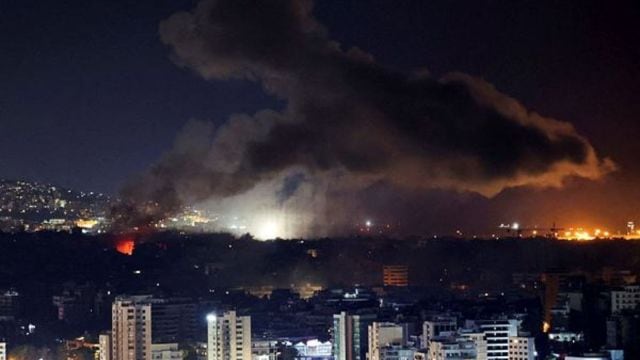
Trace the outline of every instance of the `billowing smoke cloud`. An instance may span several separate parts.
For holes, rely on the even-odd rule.
[[[598,178],[615,167],[610,160],[599,158],[591,145],[568,123],[544,117],[530,111],[483,80],[457,72],[437,79],[423,73],[408,75],[389,70],[376,63],[371,55],[357,48],[344,50],[312,16],[312,2],[303,0],[203,0],[192,11],[176,13],[160,24],[161,40],[172,49],[174,61],[179,65],[193,69],[206,79],[221,80],[236,78],[259,82],[267,92],[288,102],[283,112],[264,111],[252,116],[234,116],[221,128],[215,131],[201,124],[188,129],[177,142],[175,148],[138,181],[134,181],[125,193],[131,200],[125,218],[144,222],[175,212],[182,204],[243,194],[264,182],[285,180],[272,194],[276,202],[289,201],[295,193],[315,186],[313,199],[318,198],[317,189],[323,189],[325,198],[346,189],[356,189],[382,182],[405,188],[439,188],[476,192],[491,197],[506,188],[521,186],[561,186],[566,177]],[[154,205],[141,209],[139,205],[148,201]]]

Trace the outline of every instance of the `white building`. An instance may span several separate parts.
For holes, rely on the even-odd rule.
[[[111,338],[111,333],[104,333],[99,335],[98,350],[98,360],[111,360],[112,343]]]
[[[397,345],[401,346],[405,344],[405,336],[403,327],[394,323],[386,322],[374,322],[368,326],[368,351],[367,356],[369,360],[381,360],[380,349],[384,347],[388,347],[393,345]]]
[[[487,360],[509,360],[509,338],[518,336],[518,331],[520,324],[520,320],[510,319],[502,319],[498,320],[491,320],[471,321],[472,324],[476,326],[479,332],[483,333],[487,344]]]
[[[183,359],[183,351],[179,350],[178,343],[164,343],[162,344],[152,344],[151,346],[152,360],[179,360]]]
[[[6,342],[0,342],[0,360],[6,360],[7,356]]]
[[[111,337],[112,347],[111,356],[112,360],[151,360],[151,311],[150,296],[132,296],[130,297],[117,297],[112,306],[112,333]]]
[[[332,359],[332,344],[330,341],[322,342],[316,339],[312,339],[305,342],[298,342],[292,346],[298,351],[298,359],[304,360],[321,359]]]
[[[640,302],[640,285],[628,285],[620,288],[616,290],[611,290],[611,312],[614,314],[618,313],[623,310],[628,309],[635,309]]]
[[[564,359],[567,360],[610,360],[610,358],[609,354],[601,353],[592,353],[590,354],[577,355],[565,356]]]
[[[207,360],[252,360],[251,323],[251,318],[248,316],[237,316],[235,311],[227,311],[221,316],[214,314],[209,314],[207,318],[208,329]]]
[[[509,360],[535,360],[536,355],[534,338],[525,336],[513,336],[509,338]]]

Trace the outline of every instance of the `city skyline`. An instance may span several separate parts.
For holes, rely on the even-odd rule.
[[[0,0],[0,360],[640,360],[640,141],[640,26],[640,9],[634,0],[417,0],[395,1],[327,0],[61,0]]]
[[[287,164],[271,164],[285,152],[272,147],[268,158],[255,158],[257,168],[291,165],[294,171],[241,186],[235,178],[232,198],[215,193],[178,194],[177,203],[208,202],[212,209],[231,209],[235,213],[246,213],[257,207],[267,223],[276,213],[297,213],[306,231],[291,231],[291,235],[329,234],[346,226],[326,217],[330,214],[354,214],[348,225],[370,219],[378,223],[400,223],[412,232],[449,230],[458,227],[476,232],[506,222],[516,221],[531,227],[551,227],[554,222],[566,226],[618,229],[640,217],[634,203],[640,194],[634,185],[640,175],[635,163],[638,105],[633,99],[638,93],[637,49],[631,44],[637,29],[633,24],[632,2],[563,4],[544,2],[526,5],[473,3],[459,9],[447,2],[409,2],[402,6],[327,1],[315,4],[306,16],[322,26],[322,38],[340,43],[343,53],[355,47],[383,70],[404,77],[416,72],[438,81],[457,71],[474,77],[456,81],[485,81],[530,110],[576,129],[572,131],[596,157],[572,170],[551,169],[557,156],[581,156],[558,148],[533,145],[535,162],[519,168],[512,152],[501,162],[488,162],[486,173],[499,175],[499,183],[484,180],[472,171],[456,177],[458,163],[448,155],[468,151],[457,145],[431,143],[445,162],[426,166],[452,166],[457,169],[445,177],[445,183],[433,178],[416,181],[410,171],[371,166],[369,156],[407,158],[394,144],[381,154],[358,154],[352,165],[349,158],[338,158],[341,165],[379,180],[362,182],[361,178],[318,176],[317,168],[326,169],[317,157],[311,162],[300,157]],[[3,58],[0,113],[4,130],[1,137],[0,178],[33,180],[86,191],[105,192],[117,197],[123,185],[135,182],[139,175],[180,151],[196,151],[234,123],[238,131],[251,120],[269,124],[291,109],[291,97],[256,79],[232,79],[191,66],[168,28],[177,13],[194,12],[195,2],[181,6],[165,2],[140,2],[135,5],[69,2],[43,5],[27,1],[9,4],[3,15],[3,48],[9,56]],[[489,153],[518,144],[539,144],[539,140],[525,140],[510,133],[489,132]],[[537,176],[516,180],[506,175],[515,169],[561,175],[552,179]],[[324,146],[344,146],[334,138],[318,140]],[[318,92],[305,95],[314,105],[323,98]],[[370,130],[367,135],[376,148],[379,142]],[[204,185],[196,181],[179,186],[192,188]],[[480,149],[470,137],[472,155]],[[23,23],[42,25],[24,28]],[[245,174],[243,180],[257,175]]]

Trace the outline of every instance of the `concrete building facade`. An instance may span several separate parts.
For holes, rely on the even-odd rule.
[[[112,306],[112,326],[111,339],[112,347],[111,356],[112,360],[151,360],[151,311],[150,296],[132,296],[130,297],[117,297]]]
[[[208,335],[207,340],[207,360],[252,360],[251,319],[249,316],[237,316],[236,311],[227,311],[223,315],[211,314],[207,316]]]

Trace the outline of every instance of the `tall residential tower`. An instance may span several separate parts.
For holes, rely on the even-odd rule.
[[[221,316],[214,314],[209,314],[207,317],[208,330],[207,355],[208,360],[252,360],[251,337],[251,318],[248,316],[237,316],[235,311],[227,311]]]

